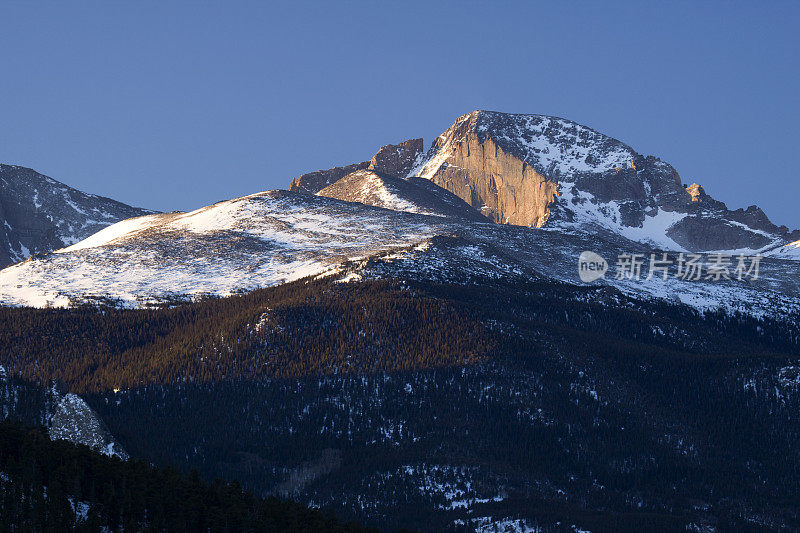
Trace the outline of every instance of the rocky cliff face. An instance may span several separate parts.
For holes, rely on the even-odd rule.
[[[75,243],[120,220],[152,213],[152,211],[134,207],[106,198],[84,193],[27,168],[9,165],[0,165],[0,254],[0,268],[27,258],[32,254],[46,252]]]
[[[54,405],[49,425],[48,432],[51,440],[67,440],[74,443],[85,445],[109,456],[117,456],[124,460],[130,457],[115,440],[104,424],[97,415],[82,398],[73,393],[59,394],[54,387],[53,392]]]
[[[461,117],[435,141],[422,162],[411,171],[409,175],[425,178],[455,194],[495,222],[536,227],[564,228],[578,225],[595,224],[618,232],[635,240],[647,241],[660,247],[696,251],[725,250],[759,250],[783,244],[800,236],[774,224],[755,206],[730,212],[724,204],[713,199],[697,184],[687,188],[673,167],[653,156],[643,156],[622,142],[570,121],[555,117],[475,111]]]
[[[10,419],[28,425],[46,427],[51,440],[66,440],[78,444],[83,444],[109,456],[116,456],[127,460],[128,455],[116,441],[99,417],[82,398],[75,394],[65,393],[54,383],[46,388],[24,380],[8,376],[4,368],[0,365],[0,420]]]

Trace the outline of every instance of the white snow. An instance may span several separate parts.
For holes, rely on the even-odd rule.
[[[573,222],[557,222],[544,227],[545,230],[560,230],[567,228],[585,229],[588,224],[596,224],[633,241],[648,243],[660,249],[679,252],[686,251],[683,247],[667,236],[667,230],[688,215],[684,213],[670,212],[659,208],[656,214],[652,216],[646,216],[641,227],[634,227],[623,225],[621,221],[620,205],[614,201],[605,203],[599,202],[592,194],[580,190],[571,181],[560,184],[560,195],[556,201],[565,208],[573,212],[575,217]]]
[[[305,196],[265,192],[216,204],[188,213],[176,213],[144,216],[117,223],[76,244],[43,258],[14,265],[0,271],[0,303],[41,307],[70,305],[70,297],[93,295],[118,299],[121,305],[138,306],[165,298],[190,298],[210,294],[222,296],[319,274],[354,256],[364,256],[421,241],[433,234],[425,218],[409,219],[408,215],[374,208],[366,208],[322,197],[310,203]]]
[[[146,229],[156,224],[164,215],[146,215],[148,216],[138,217],[121,221],[105,228],[85,239],[77,243],[65,248],[55,251],[58,253],[65,253],[95,247],[108,245],[119,239],[132,236],[139,231]]]
[[[763,253],[764,256],[783,259],[800,260],[800,240],[798,240]]]

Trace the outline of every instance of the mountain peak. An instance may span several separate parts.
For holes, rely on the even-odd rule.
[[[596,225],[629,235],[634,234],[656,246],[680,250],[700,251],[723,250],[757,251],[785,243],[791,234],[771,223],[761,211],[730,211],[724,204],[713,199],[698,184],[685,188],[677,171],[669,164],[653,156],[643,156],[621,141],[567,119],[537,114],[513,114],[482,110],[476,110],[460,117],[434,141],[424,160],[408,174],[430,180],[458,196],[495,222],[526,226],[568,229],[576,225]]]

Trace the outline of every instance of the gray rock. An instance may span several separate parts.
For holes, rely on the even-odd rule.
[[[396,145],[386,145],[380,148],[371,160],[339,167],[334,167],[327,170],[320,170],[302,175],[294,179],[289,186],[289,191],[309,194],[315,194],[351,173],[361,170],[369,169],[382,174],[397,177],[406,177],[415,164],[418,163],[424,151],[422,138],[405,141]]]
[[[149,210],[133,207],[107,198],[84,193],[25,167],[0,164],[0,268],[25,259],[34,254],[47,252],[73,244],[120,220],[154,213]]]
[[[396,145],[386,145],[382,147],[370,161],[369,170],[395,177],[405,178],[413,168],[419,161],[424,152],[423,138],[418,138],[405,141]]]
[[[289,186],[289,191],[309,194],[315,194],[326,187],[334,183],[345,176],[358,170],[366,169],[371,162],[366,161],[341,167],[336,167],[326,170],[320,170],[302,175],[294,179]]]

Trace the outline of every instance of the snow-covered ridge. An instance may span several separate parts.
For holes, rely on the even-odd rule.
[[[393,210],[437,216],[439,214],[425,210],[425,209],[403,197],[398,190],[375,173],[367,170],[363,170],[354,173],[343,179],[358,177],[360,182],[356,190],[351,191],[351,197],[346,201],[355,201],[366,204]],[[320,191],[316,195],[331,197],[328,191],[337,185],[342,183],[340,179],[337,183]]]
[[[427,238],[433,234],[427,221],[436,217],[421,217],[329,199],[281,191],[268,191],[204,207],[189,213],[173,213],[141,217],[116,224],[81,242],[46,256],[12,266],[0,271],[0,303],[40,306],[63,306],[93,298],[112,299],[117,305],[136,306],[159,301],[213,295],[223,296],[294,280],[319,273],[351,257],[360,257]]]
[[[216,204],[188,213],[174,213],[137,218],[119,224],[76,246],[0,270],[0,302],[7,305],[62,306],[98,301],[119,306],[136,307],[195,299],[209,295],[224,296],[327,273],[346,281],[378,277],[427,280],[449,283],[472,283],[479,279],[538,279],[542,277],[578,284],[577,257],[585,250],[593,250],[613,264],[618,253],[648,253],[669,243],[641,243],[642,235],[623,236],[618,227],[605,223],[582,223],[560,230],[544,230],[401,212],[317,196],[278,191],[269,191]],[[647,281],[616,280],[611,275],[595,283],[609,284],[636,298],[659,298],[682,302],[700,309],[728,309],[752,314],[785,317],[800,311],[800,262],[765,258],[758,281],[713,283],[655,279]],[[668,213],[658,213],[645,227],[668,223]]]
[[[578,189],[574,183],[561,183],[560,196],[557,200],[558,205],[570,213],[568,220],[561,219],[544,228],[549,231],[574,231],[579,228],[588,228],[593,224],[601,226],[632,241],[647,243],[659,249],[675,251],[686,251],[683,247],[667,236],[668,229],[684,218],[687,213],[670,212],[657,208],[654,215],[646,215],[640,227],[625,226],[622,222],[621,205],[617,202],[600,202],[590,193]]]
[[[479,136],[489,137],[506,151],[519,154],[540,173],[557,180],[562,180],[583,172],[609,172],[630,166],[637,154],[631,148],[619,141],[580,124],[563,118],[532,114],[509,114],[487,111],[475,112],[477,119],[475,129]]]
[[[800,241],[795,241],[782,246],[775,248],[764,253],[764,255],[777,258],[795,260],[800,260]]]
[[[403,179],[370,170],[359,170],[348,175],[318,192],[316,195],[399,211],[441,217],[449,217],[477,221],[488,221],[457,196],[427,180],[416,178]]]

